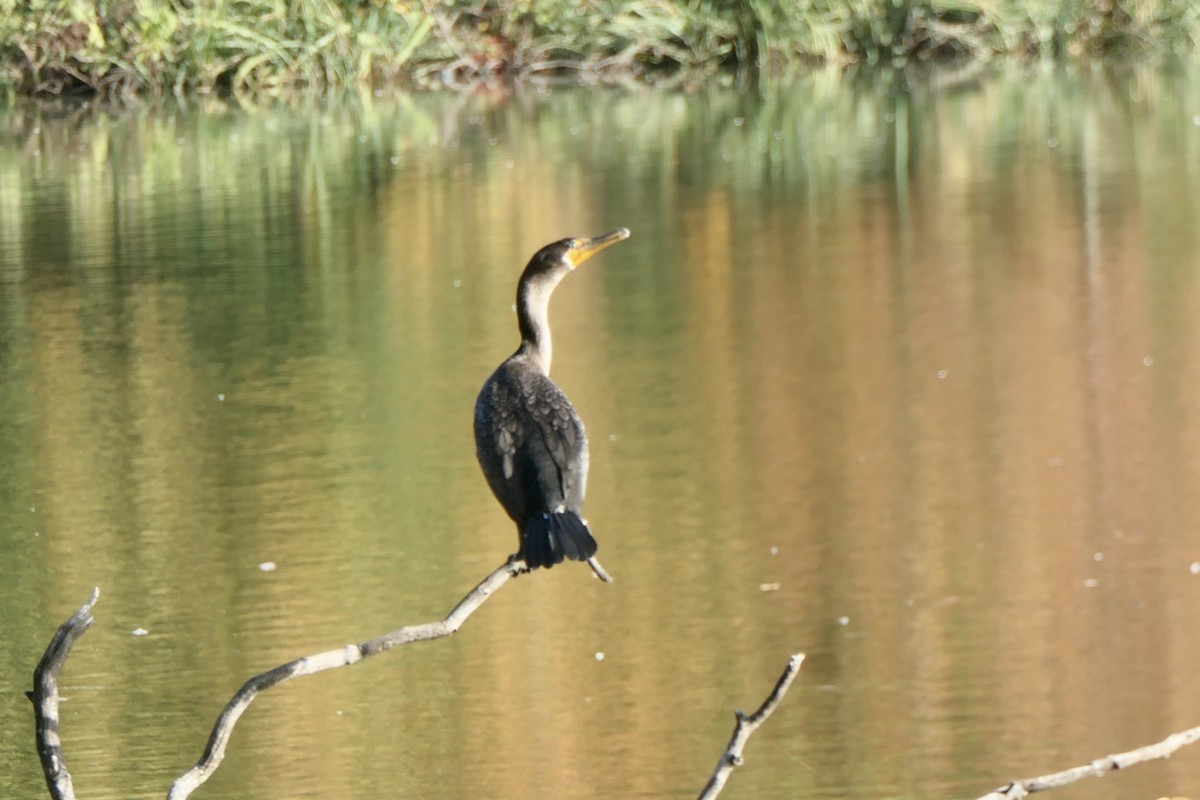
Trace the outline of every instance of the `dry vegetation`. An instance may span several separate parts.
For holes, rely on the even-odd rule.
[[[323,87],[370,82],[401,82],[423,86],[464,85],[487,79],[550,73],[582,73],[598,79],[635,76],[662,70],[704,73],[727,68],[807,62],[902,62],[915,58],[946,57],[981,59],[1001,54],[1076,55],[1192,49],[1200,39],[1200,6],[1175,0],[995,0],[905,1],[895,0],[747,0],[742,4],[711,0],[591,0],[582,4],[560,0],[367,0],[247,0],[194,3],[183,0],[0,0],[0,85],[10,94],[245,91],[262,92],[293,86]]]

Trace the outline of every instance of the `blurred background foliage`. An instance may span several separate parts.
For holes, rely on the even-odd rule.
[[[579,74],[595,80],[617,80],[644,75],[702,75],[724,68],[822,62],[905,63],[913,59],[948,58],[986,59],[1001,54],[1082,56],[1192,49],[1200,38],[1200,4],[1175,0],[707,0],[363,0],[93,0],[0,0],[0,87],[12,94],[236,91],[268,92],[288,87],[391,83],[462,86],[504,76]]]

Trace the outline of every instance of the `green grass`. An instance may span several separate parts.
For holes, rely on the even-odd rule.
[[[1175,0],[627,0],[255,0],[0,0],[0,87],[19,94],[158,92],[267,91],[298,86],[320,87],[396,81],[427,85],[463,85],[498,77],[574,72],[605,79],[650,73],[701,74],[725,68],[807,62],[903,62],[934,57],[984,59],[1005,53],[1084,56],[1115,53],[1193,49],[1200,41],[1200,3]]]

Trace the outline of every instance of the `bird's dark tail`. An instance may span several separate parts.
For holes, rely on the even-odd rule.
[[[523,534],[521,555],[529,568],[550,567],[567,559],[580,561],[589,559],[597,552],[597,544],[590,532],[585,521],[572,511],[562,511],[537,515],[527,522]]]

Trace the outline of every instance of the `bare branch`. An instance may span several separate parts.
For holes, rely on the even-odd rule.
[[[750,736],[759,726],[763,724],[783,699],[806,657],[802,652],[791,656],[784,670],[774,688],[758,709],[749,717],[738,711],[734,711],[737,719],[733,734],[715,769],[713,774],[699,796],[699,800],[711,800],[719,795],[734,768],[742,764],[742,751]]]
[[[251,678],[241,687],[219,715],[201,759],[174,782],[168,794],[168,800],[184,800],[213,774],[222,762],[229,739],[238,720],[258,694],[290,679],[352,664],[400,645],[444,637],[456,632],[471,614],[476,610],[497,590],[511,578],[526,570],[526,564],[522,560],[511,559],[489,575],[461,600],[442,621],[404,627],[365,642],[298,659]]]
[[[605,583],[612,583],[612,578],[605,570],[599,561],[594,556],[586,560],[589,566],[590,566],[596,576]]]
[[[1123,769],[1147,761],[1169,757],[1180,748],[1200,740],[1200,726],[1170,735],[1161,742],[1118,754],[1096,759],[1089,764],[1034,778],[1015,781],[979,798],[979,800],[1015,800],[1033,793],[1067,785],[1086,777],[1101,777],[1113,770]]]
[[[201,760],[173,783],[167,800],[184,800],[216,771],[223,759],[234,726],[258,694],[289,679],[349,665],[404,644],[450,636],[509,579],[527,570],[525,562],[513,558],[487,576],[451,610],[444,620],[401,628],[367,641],[295,660],[252,678],[242,686],[219,715]],[[37,724],[37,747],[52,800],[75,800],[74,787],[63,756],[59,728],[57,676],[76,640],[94,624],[91,611],[100,596],[97,587],[86,602],[57,630],[34,674],[34,690],[26,693],[34,705]],[[1158,743],[1098,759],[1089,764],[1030,779],[1015,781],[983,796],[978,800],[1017,800],[1035,792],[1062,787],[1086,777],[1097,777],[1147,761],[1169,757],[1177,750],[1200,740],[1200,726],[1173,734]],[[751,716],[735,711],[737,721],[732,736],[699,800],[711,800],[719,795],[734,768],[742,764],[742,752],[752,733],[768,719],[787,693],[806,656],[793,654],[771,693]],[[600,564],[589,562],[600,578],[608,579]]]
[[[59,731],[59,698],[57,676],[76,640],[93,625],[94,620],[90,612],[99,597],[99,588],[94,588],[88,600],[65,622],[58,628],[34,672],[34,689],[26,694],[35,707],[37,748],[50,795],[55,800],[75,800],[73,784],[63,756]]]

